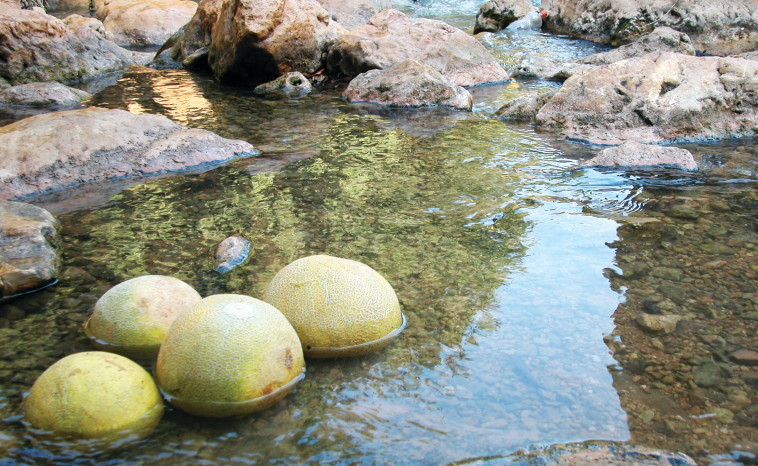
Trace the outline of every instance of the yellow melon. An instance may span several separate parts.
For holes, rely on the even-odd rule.
[[[396,294],[390,284],[377,272],[367,265],[356,261],[324,255],[315,255],[296,260],[279,271],[266,288],[262,299],[279,309],[289,320],[299,335],[306,357],[326,357],[357,356],[376,351],[385,346],[403,330],[405,322]]]
[[[192,307],[200,301],[201,297],[191,286],[176,278],[158,275],[146,275],[127,280],[109,289],[96,303],[92,315],[84,326],[85,332],[95,346],[99,349],[113,352],[136,358],[148,358],[155,357],[168,328],[180,313]]]
[[[40,434],[44,434],[77,439],[97,439],[106,442],[121,440],[127,437],[140,438],[149,434],[158,423],[163,413],[163,403],[159,392],[150,374],[134,362],[122,356],[106,352],[93,351],[73,354],[58,361],[43,372],[33,385],[24,403],[24,420],[32,427],[41,430]]]
[[[223,294],[206,297],[193,308],[179,316],[171,326],[160,349],[156,365],[156,376],[159,387],[168,401],[177,408],[196,415],[214,417],[224,417],[243,414],[264,409],[284,397],[304,376],[304,360],[301,346],[295,331],[285,317],[274,307],[260,300],[245,295]]]

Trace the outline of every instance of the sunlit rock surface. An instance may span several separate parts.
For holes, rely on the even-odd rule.
[[[97,10],[96,17],[103,22],[107,38],[121,46],[142,46],[163,44],[170,36],[191,20],[197,9],[197,3],[189,0],[109,0]]]

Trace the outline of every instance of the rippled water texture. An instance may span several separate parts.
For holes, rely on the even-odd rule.
[[[255,98],[249,90],[220,85],[207,75],[140,69],[124,75],[88,102],[92,105],[165,115],[176,122],[252,142],[263,154],[207,172],[89,188],[39,201],[62,220],[64,269],[58,286],[0,306],[8,328],[0,328],[0,456],[12,462],[101,462],[118,459],[154,464],[205,463],[444,463],[482,459],[507,463],[512,452],[529,446],[588,440],[629,441],[682,451],[705,462],[758,452],[755,371],[729,360],[735,348],[756,349],[756,243],[756,149],[751,140],[689,147],[705,169],[695,175],[668,171],[616,172],[576,168],[597,150],[496,120],[491,112],[512,96],[557,84],[537,81],[473,89],[474,113],[444,110],[392,111],[343,103],[339,87],[327,86],[299,100],[284,101]],[[98,297],[116,283],[141,274],[167,274],[186,280],[203,295],[232,291],[259,297],[271,277],[289,261],[317,252],[360,260],[382,273],[396,290],[409,324],[403,335],[381,353],[357,359],[307,361],[307,378],[282,402],[260,414],[223,421],[199,419],[169,408],[153,435],[120,451],[89,458],[64,449],[43,447],[21,426],[21,398],[44,368],[69,353],[91,349],[80,328]],[[599,46],[540,33],[481,35],[481,39],[507,68],[530,50],[566,59],[602,50]],[[251,259],[224,276],[213,272],[212,247],[236,232],[251,240]],[[479,2],[420,2],[401,5],[412,14],[440,16],[463,29],[471,28]],[[673,334],[650,335],[634,322],[639,313],[656,311],[686,316]],[[710,361],[719,368],[715,385],[702,386],[694,373]]]

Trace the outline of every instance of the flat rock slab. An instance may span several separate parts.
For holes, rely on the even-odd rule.
[[[506,81],[509,77],[507,73],[481,43],[468,34],[441,21],[419,18],[412,18],[397,10],[387,9],[372,17],[368,23],[354,29],[335,43],[329,51],[327,62],[329,71],[352,77],[373,69],[385,69],[397,63],[407,60],[413,60],[432,67],[458,85],[466,87],[480,84]]]
[[[593,158],[582,163],[583,166],[596,167],[670,167],[693,171],[697,170],[698,166],[691,152],[685,149],[644,144],[633,142],[629,142],[619,146],[604,149]]]
[[[121,46],[137,46],[162,45],[168,38],[191,20],[197,9],[197,3],[187,0],[106,0],[103,6],[98,9],[96,14],[97,18],[103,22],[107,38]]]
[[[92,96],[88,93],[78,89],[69,87],[56,82],[38,82],[23,84],[0,90],[0,103],[8,105],[19,106],[41,107],[72,106],[78,104],[83,100]]]
[[[57,252],[59,222],[46,210],[30,204],[0,200],[0,300],[44,287],[56,280],[60,263]]]
[[[430,66],[424,65],[412,60],[407,60],[398,63],[384,70],[373,70],[360,74],[351,81],[343,95],[350,102],[368,102],[391,107],[414,107],[447,106],[462,110],[470,110],[472,106],[472,97],[468,91],[462,87],[457,85]]]
[[[538,127],[560,131],[566,137],[598,144],[617,145],[629,141],[652,143],[754,136],[758,126],[758,62],[732,57],[699,57],[667,52],[655,53],[620,61],[609,65],[592,67],[578,72],[565,81],[562,87],[536,114]]]
[[[243,141],[225,139],[209,131],[188,128],[156,115],[136,115],[123,110],[89,108],[85,109],[49,113],[28,118],[0,128],[0,199],[19,199],[86,183],[110,179],[142,176],[193,169],[218,164],[236,157],[253,155],[257,152],[252,145]]]

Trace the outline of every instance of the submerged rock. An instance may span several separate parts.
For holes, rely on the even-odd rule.
[[[477,14],[474,29],[474,34],[485,31],[492,32],[500,31],[515,21],[525,16],[529,13],[536,11],[529,0],[490,0],[481,6]]]
[[[134,54],[101,37],[98,33],[87,27],[69,29],[63,21],[38,10],[23,10],[0,4],[0,76],[11,84],[21,84],[29,82],[51,81],[68,82],[84,80],[106,72],[125,68],[138,63]]]
[[[92,96],[88,93],[78,89],[69,87],[56,82],[48,82],[46,83],[32,83],[22,84],[4,89],[0,91],[0,103],[10,105],[40,107],[67,106],[75,105],[79,103],[83,100]]]
[[[643,144],[636,142],[628,142],[622,145],[605,149],[591,159],[582,163],[583,166],[596,167],[645,167],[662,166],[673,167],[685,170],[697,170],[698,166],[693,156],[688,150],[674,147],[667,147],[655,145]]]
[[[535,116],[550,98],[554,95],[556,91],[549,91],[543,93],[527,94],[516,98],[507,103],[498,110],[496,114],[501,120],[508,121],[514,121],[531,122],[535,120]]]
[[[271,82],[262,84],[256,87],[253,92],[256,94],[267,95],[284,95],[290,97],[297,97],[305,95],[311,92],[312,86],[309,80],[301,72],[291,72],[282,76]]]
[[[675,330],[677,323],[684,317],[676,315],[661,315],[641,313],[636,320],[637,323],[642,329],[652,333],[659,333],[670,334]]]
[[[188,128],[156,115],[136,115],[126,111],[91,107],[86,109],[49,113],[28,118],[0,128],[0,199],[18,199],[85,183],[116,178],[135,177],[196,168],[219,163],[240,156],[251,155],[256,152],[253,146],[243,141],[225,139],[208,131]]]
[[[0,200],[0,299],[4,299],[15,295],[44,287],[56,280],[60,263],[57,252],[59,223],[47,210],[25,203],[5,201]]]
[[[528,451],[521,450],[508,457],[519,464],[534,465],[543,465],[547,464],[564,466],[575,465],[591,465],[622,466],[626,465],[649,466],[693,466],[697,465],[690,457],[682,453],[653,449],[647,447],[618,442],[589,441],[581,443],[560,444]]]
[[[650,143],[665,141],[725,138],[754,135],[758,126],[758,97],[754,91],[758,86],[758,62],[730,57],[699,57],[664,52],[651,54],[581,71],[569,78],[558,92],[541,108],[536,117],[538,125],[545,129],[557,130],[567,137],[600,144],[621,144],[627,141]]]
[[[470,86],[507,80],[508,75],[481,43],[468,34],[441,21],[421,18],[412,18],[397,10],[389,9],[376,14],[366,25],[356,28],[336,42],[329,51],[328,60],[328,69],[334,73],[340,73],[351,77],[373,69],[385,69],[401,61],[413,60],[432,67],[459,86]]]
[[[121,46],[142,46],[163,44],[170,36],[191,20],[197,9],[197,3],[189,0],[106,0],[103,6],[98,9],[96,14],[97,18],[103,22],[107,38]]]
[[[227,273],[237,266],[243,263],[249,256],[251,244],[250,241],[240,234],[235,234],[221,241],[214,249],[215,267],[215,271],[221,274]]]
[[[674,3],[670,0],[652,0],[643,2],[636,0],[543,0],[542,7],[551,13],[546,25],[549,30],[593,41],[614,45],[620,45],[652,31],[656,26],[668,26],[689,35],[696,50],[709,55],[730,55],[755,50],[758,42],[758,3],[753,0],[692,0]]]
[[[383,70],[373,70],[360,74],[351,81],[343,95],[350,102],[369,102],[392,107],[411,107],[448,106],[463,110],[470,110],[472,106],[472,97],[467,90],[451,81],[433,68],[419,63],[413,60],[406,60],[393,65]]]

